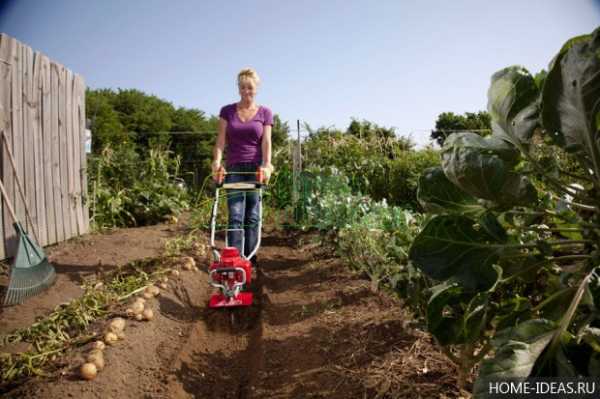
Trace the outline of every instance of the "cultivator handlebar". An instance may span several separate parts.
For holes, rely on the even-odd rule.
[[[239,188],[235,185],[249,186],[253,186],[249,188],[258,188],[266,184],[266,180],[264,171],[264,167],[259,166],[256,172],[226,172],[222,166],[214,177],[215,183],[217,187],[230,188]],[[254,182],[228,183],[224,183],[226,175],[248,175],[250,174],[256,174],[256,181]]]
[[[210,229],[211,229],[210,246],[215,260],[221,259],[219,249],[215,244],[216,223],[218,208],[218,202],[220,189],[231,190],[257,190],[259,197],[258,237],[256,245],[248,256],[240,255],[246,259],[252,258],[257,252],[260,246],[261,241],[262,219],[262,191],[267,185],[265,180],[263,168],[259,167],[256,172],[226,172],[222,167],[216,175],[215,184],[216,184],[215,195],[211,212]],[[257,181],[227,183],[224,182],[226,175],[247,175],[250,174],[256,174]],[[242,248],[245,248],[244,244],[244,235],[242,232]],[[226,229],[226,231],[233,231],[236,229]]]

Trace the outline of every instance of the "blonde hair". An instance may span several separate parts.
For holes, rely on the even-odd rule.
[[[237,82],[239,87],[244,81],[251,80],[254,82],[255,86],[259,86],[260,82],[260,79],[257,73],[254,69],[250,68],[244,68],[238,73]]]

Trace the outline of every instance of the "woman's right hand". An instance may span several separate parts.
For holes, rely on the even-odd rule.
[[[222,183],[226,172],[224,167],[219,163],[221,162],[213,162],[212,165],[212,172],[213,180],[217,183]]]

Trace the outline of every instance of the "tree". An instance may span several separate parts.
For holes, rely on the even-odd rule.
[[[275,148],[279,147],[283,145],[287,142],[289,136],[290,130],[287,120],[286,122],[282,122],[279,116],[275,114],[273,119],[272,136],[272,146]]]
[[[432,132],[430,137],[436,141],[442,147],[447,137],[451,134],[458,131],[473,131],[483,136],[488,135],[491,131],[491,122],[490,115],[485,111],[480,111],[476,113],[467,112],[463,115],[457,115],[451,112],[445,112],[440,114],[436,121],[435,128]]]
[[[408,151],[414,148],[414,144],[409,137],[397,136],[394,128],[388,128],[380,126],[375,123],[366,120],[360,121],[353,118],[345,133],[356,137],[362,140],[379,142],[382,148],[387,148],[388,157],[391,159],[395,158],[398,152]]]
[[[135,137],[135,142],[143,148],[147,148],[156,145],[168,145],[170,138],[168,133],[171,129],[173,124],[172,119],[175,110],[172,104],[155,96],[146,94],[136,89],[130,89],[126,90],[120,90],[115,98],[113,105],[114,109],[120,114],[120,118],[127,131]]]
[[[396,136],[394,128],[388,128],[382,127],[372,122],[366,120],[360,121],[356,119],[352,118],[351,122],[346,132],[354,136],[361,138],[369,139],[373,138],[384,139],[395,138]]]
[[[119,117],[119,115],[114,109],[112,103],[114,99],[115,93],[108,89],[92,90],[86,90],[86,103],[87,119],[91,121],[92,141],[92,151],[96,154],[100,154],[103,148],[107,145],[114,147],[129,141],[126,131]]]

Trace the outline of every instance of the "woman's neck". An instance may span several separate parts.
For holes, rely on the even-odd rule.
[[[239,108],[250,109],[256,108],[256,103],[253,101],[247,101],[241,100],[238,102],[238,106]]]

